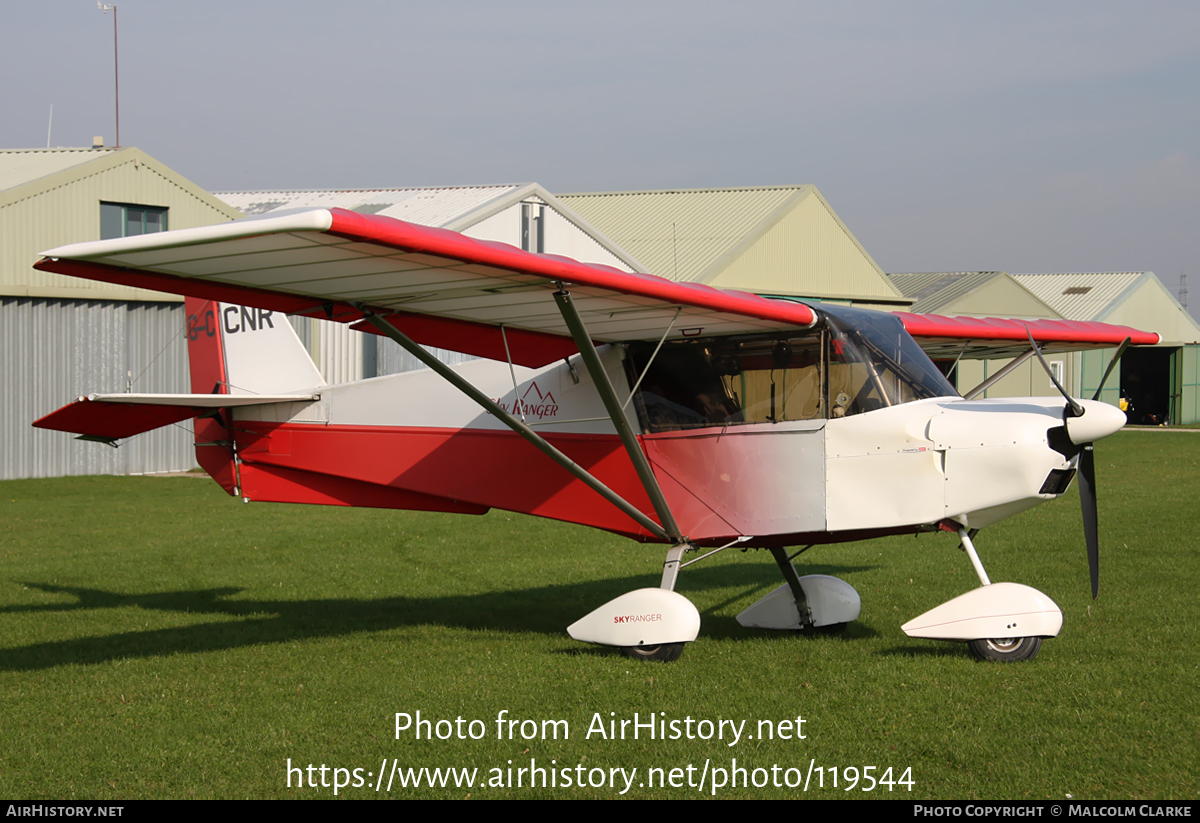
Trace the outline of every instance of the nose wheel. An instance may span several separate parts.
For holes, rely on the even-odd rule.
[[[1056,604],[1044,594],[1027,586],[1010,582],[990,583],[972,543],[973,534],[960,527],[958,532],[963,550],[968,554],[980,580],[981,586],[933,609],[903,625],[902,629],[908,636],[955,641],[965,641],[971,654],[979,660],[997,662],[1018,662],[1033,659],[1039,652],[1042,639],[1057,636],[1062,626],[1062,613]]]
[[[629,646],[621,648],[622,654],[629,658],[641,660],[655,660],[665,662],[673,662],[680,658],[684,650],[684,643],[672,643],[650,646]]]
[[[1008,662],[1016,662],[1033,659],[1039,652],[1041,644],[1041,637],[1022,637],[1020,638],[988,639],[969,640],[967,644],[970,651],[977,659],[985,661]]]

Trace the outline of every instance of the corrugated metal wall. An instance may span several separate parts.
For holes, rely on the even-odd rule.
[[[92,474],[128,474],[186,470],[196,466],[190,423],[171,426],[134,437],[116,449],[100,443],[77,441],[73,435],[33,428],[30,423],[81,396],[93,392],[185,393],[190,391],[182,303],[173,297],[158,303],[154,293],[32,270],[40,250],[68,243],[99,238],[100,201],[168,206],[168,227],[173,229],[212,224],[235,216],[204,199],[206,195],[134,148],[106,153],[40,185],[13,189],[0,205],[0,290],[11,296],[0,297],[0,392],[0,479]],[[414,369],[420,365],[390,340],[356,332],[341,324],[294,318],[293,323],[328,383],[338,383]],[[470,358],[446,352],[441,358],[452,364]],[[124,302],[130,298],[156,302]]]
[[[551,206],[546,206],[544,216],[547,224],[543,227],[544,253],[561,255],[584,262],[610,266],[625,271],[633,271],[632,267],[602,245],[597,240]],[[462,230],[463,235],[477,239],[502,242],[521,247],[521,203],[516,203],[506,209]]]
[[[1091,398],[1095,393],[1116,350],[1116,348],[1085,351],[1078,353],[1073,357],[1078,366],[1078,385],[1069,385],[1074,397]],[[1121,380],[1121,366],[1119,363],[1107,380],[1099,399],[1114,406],[1119,405]]]
[[[0,479],[99,474],[135,474],[190,470],[196,466],[190,423],[174,425],[133,437],[116,449],[100,443],[78,441],[70,434],[34,428],[30,423],[85,394],[133,391],[139,393],[185,393],[190,391],[183,304],[172,303],[20,298],[0,298],[0,341],[5,355],[0,360]],[[342,324],[291,317],[330,384],[424,367],[391,340],[350,330]],[[456,353],[433,350],[444,363],[459,363],[474,358]]]
[[[73,435],[33,428],[30,423],[86,393],[127,391],[176,393],[190,391],[184,333],[185,318],[183,304],[25,298],[0,298],[0,342],[4,350],[0,374],[0,479],[92,474],[131,474],[187,470],[196,466],[190,425],[171,426],[132,438],[119,448],[75,440]]]
[[[372,335],[376,339],[379,375],[394,374],[426,368],[423,364],[390,339]],[[441,362],[454,365],[476,359],[474,356],[428,347],[423,348],[434,354]],[[445,390],[454,391],[448,384]]]
[[[364,363],[364,334],[351,329],[345,324],[303,317],[288,317],[327,384],[334,384],[351,382],[370,375],[369,363]]]
[[[378,335],[354,331],[344,324],[303,317],[289,317],[290,322],[328,384],[344,383],[371,377],[400,373],[425,368],[423,364],[390,339]],[[425,347],[443,362],[452,365],[476,359],[472,356],[450,351]]]

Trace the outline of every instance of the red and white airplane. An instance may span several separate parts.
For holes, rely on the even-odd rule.
[[[965,641],[985,660],[1028,660],[1061,628],[1061,612],[1048,596],[1021,584],[990,582],[971,541],[977,530],[1063,493],[1079,471],[1094,595],[1099,575],[1091,444],[1125,424],[1122,412],[1095,399],[1043,398],[972,400],[962,398],[928,357],[1015,356],[1021,361],[1041,352],[1157,343],[1158,335],[1099,323],[949,318],[770,299],[525,252],[441,230],[335,209],[317,209],[188,230],[71,245],[46,252],[37,269],[186,295],[192,395],[89,395],[34,423],[110,441],[194,417],[198,463],[231,494],[252,500],[377,507],[477,514],[494,507],[592,526],[668,547],[660,587],[629,592],[587,614],[567,630],[578,640],[621,647],[631,656],[673,661],[699,632],[699,612],[674,590],[679,569],[729,545],[770,549],[787,582],[738,615],[742,625],[791,630],[838,626],[859,616],[859,595],[847,582],[824,575],[798,576],[787,548],[941,529],[958,533],[982,585],[906,623],[909,636]],[[430,369],[327,386],[283,315],[320,317],[389,336]],[[422,343],[486,358],[449,368],[424,350]]]

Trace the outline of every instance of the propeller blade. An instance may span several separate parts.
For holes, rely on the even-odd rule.
[[[1099,573],[1098,560],[1098,522],[1093,443],[1086,443],[1079,456],[1078,465],[1079,489],[1085,538],[1087,550],[1093,598],[1096,599],[1098,595]]]
[[[1132,341],[1128,336],[1120,345],[1117,350],[1106,370],[1095,393],[1091,399],[1098,400],[1105,384],[1119,360]]]
[[[1084,410],[1082,406],[1069,395],[1054,375],[1036,343],[1028,327],[1026,327],[1028,339],[1044,369],[1054,385],[1067,402],[1071,417],[1079,417],[1084,414]]]

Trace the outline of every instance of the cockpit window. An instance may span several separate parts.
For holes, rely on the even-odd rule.
[[[810,337],[752,341],[733,345],[717,346],[718,362],[727,390],[738,402],[745,422],[759,423],[823,418],[822,343],[820,334]]]
[[[730,395],[722,377],[714,366],[709,350],[698,344],[665,346],[658,352],[637,393],[638,411],[645,429],[651,431],[665,431],[726,425],[743,422],[737,399]],[[641,374],[654,351],[653,344],[632,344],[627,361],[636,370],[633,381]]]
[[[893,315],[822,305],[823,327],[802,336],[763,335],[665,343],[655,356],[655,343],[628,344],[626,363],[630,386],[642,379],[634,398],[644,431],[657,432],[730,425],[837,418],[931,397],[959,396]]]
[[[649,431],[668,431],[692,428],[823,418],[824,410],[822,334],[796,338],[730,338],[663,345],[643,378],[636,399],[643,427]],[[654,354],[654,344],[630,344],[627,362],[634,383]]]

